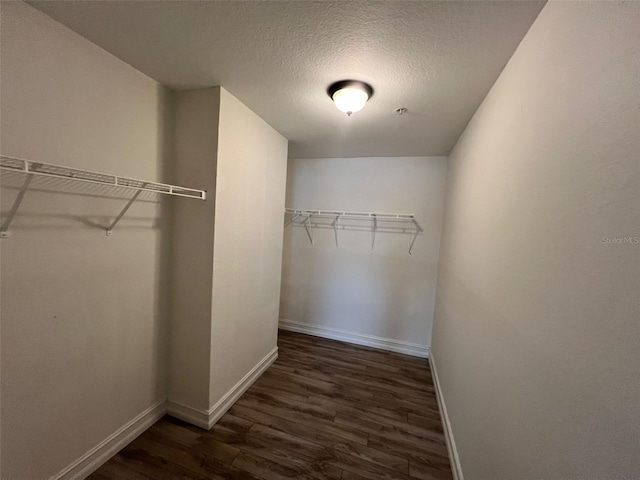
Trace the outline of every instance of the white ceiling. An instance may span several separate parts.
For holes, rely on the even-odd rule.
[[[540,1],[455,2],[415,1],[228,1],[30,1],[29,3],[157,81],[178,90],[218,85],[224,87],[290,140],[290,158],[372,156],[447,155],[475,111],[545,3]],[[349,117],[336,109],[325,92],[329,84],[342,78],[368,81],[376,91],[364,110]],[[393,112],[396,107],[406,107],[409,111],[401,117]]]

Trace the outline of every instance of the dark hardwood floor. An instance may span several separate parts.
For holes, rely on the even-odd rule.
[[[279,358],[218,422],[209,432],[167,416],[159,421],[88,478],[95,480],[112,479],[325,479],[418,479],[439,480],[452,478],[428,360],[288,332],[279,331]]]

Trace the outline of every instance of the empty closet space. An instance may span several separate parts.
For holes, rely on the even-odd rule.
[[[0,0],[0,480],[122,479],[565,480],[640,479],[640,355],[638,351],[640,305],[640,2],[342,0],[182,1]]]
[[[185,477],[270,478],[420,478],[449,479],[451,472],[437,402],[428,365],[420,359],[409,356],[286,331],[279,335],[279,358],[208,432],[167,416],[153,426],[92,475],[91,479],[120,478],[180,478]]]

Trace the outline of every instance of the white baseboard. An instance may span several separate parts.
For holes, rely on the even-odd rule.
[[[429,358],[429,346],[363,334],[354,333],[335,329],[297,322],[285,319],[279,319],[279,328],[283,330],[291,331],[345,342],[404,354],[418,357]]]
[[[188,406],[174,401],[168,400],[167,403],[167,414],[206,430],[210,429],[209,424],[209,414],[206,410]]]
[[[454,480],[464,480],[463,474],[452,429],[438,377],[433,354],[431,354],[429,358],[436,394],[444,430],[447,447]]]
[[[277,346],[265,357],[208,411],[196,409],[177,403],[165,400],[148,408],[70,465],[51,478],[55,480],[79,480],[87,477],[167,413],[200,427],[210,429],[217,421],[233,404],[262,374],[277,358]]]
[[[209,430],[264,372],[278,357],[278,348],[276,347],[266,356],[214,405],[209,410],[205,410],[191,407],[177,402],[167,401],[167,410],[168,414],[204,429]]]
[[[163,416],[166,412],[166,401],[165,400],[148,408],[70,465],[53,477],[56,480],[69,480],[84,479],[106,462],[119,451],[141,434]]]

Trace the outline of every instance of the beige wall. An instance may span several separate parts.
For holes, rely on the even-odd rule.
[[[171,339],[170,413],[200,426],[207,426],[220,415],[218,402],[232,391],[234,387],[276,347],[278,308],[282,255],[283,219],[288,141],[224,89],[214,87],[176,93],[176,177],[183,181],[200,179],[207,190],[207,201],[189,210],[179,206],[176,210],[173,249],[173,309]]]
[[[551,2],[546,5],[451,153],[432,349],[465,479],[589,479],[640,478],[640,341],[640,133],[640,4],[636,2]],[[627,243],[616,243],[610,238],[628,238]]]
[[[350,222],[349,230],[339,230],[339,245],[337,249],[333,228],[313,228],[314,244],[310,243],[304,227],[293,225],[286,227],[280,312],[285,327],[295,322],[322,329],[323,334],[371,344],[370,336],[393,341],[387,346],[425,354],[430,344],[445,187],[446,157],[374,157],[376,158],[290,159],[287,186],[287,208],[351,211],[414,213],[423,231],[414,244],[412,255],[408,254],[410,233],[377,233],[372,251],[372,221]],[[380,231],[395,224],[379,221]],[[356,336],[342,337],[331,330],[347,332]],[[362,232],[351,227],[362,227]]]
[[[282,256],[284,199],[285,195],[288,141],[224,89],[220,91],[220,121],[215,219],[216,225],[214,244],[210,389],[212,406],[276,347]]]
[[[209,366],[211,355],[211,316],[213,277],[213,249],[215,220],[218,135],[220,107],[220,87],[175,92],[175,180],[177,184],[197,184],[207,191],[206,202],[181,202],[175,205],[172,253],[172,304],[170,350],[169,398],[175,402],[204,410],[209,408]]]
[[[144,195],[108,238],[103,230],[125,204],[130,193],[84,185],[74,187],[61,181],[36,179],[28,192],[11,228],[13,237],[1,240],[2,368],[2,478],[39,479],[54,475],[152,405],[165,399],[166,337],[164,266],[160,258],[166,256],[161,234],[165,217],[156,198]],[[164,132],[169,126],[170,94],[158,84],[21,1],[1,3],[1,154],[152,180],[167,180],[163,173],[167,151]],[[9,210],[21,179],[7,173],[2,176],[2,212]]]

